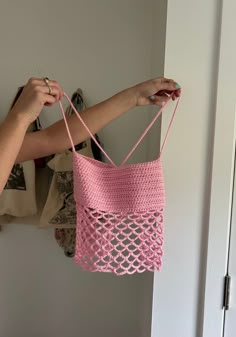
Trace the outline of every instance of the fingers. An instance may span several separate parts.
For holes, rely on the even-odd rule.
[[[165,105],[168,101],[169,100],[169,96],[163,96],[165,95],[160,96],[154,95],[150,97],[151,103],[156,105],[161,106]]]
[[[181,93],[181,89],[178,83],[172,79],[164,78],[158,78],[153,80],[153,81],[155,88],[155,94],[151,96],[149,96],[150,102],[152,104],[158,105],[161,106],[165,105],[171,96],[172,100],[174,100],[179,97],[180,97]]]
[[[36,102],[40,103],[40,106],[50,106],[54,104],[60,100],[64,94],[64,93],[60,86],[56,81],[48,79],[49,78],[30,78],[24,88],[25,95],[24,97],[24,101],[25,103],[27,98],[28,102],[32,99],[33,104],[37,103]]]
[[[161,91],[172,92],[178,89],[180,89],[180,87],[177,82],[176,82],[172,80],[168,80],[166,81],[162,81],[158,83],[157,84],[157,89],[160,89],[157,91]]]
[[[46,94],[44,97],[45,102],[44,105],[46,106],[50,106],[54,104],[59,100],[55,98],[57,97],[51,96],[53,95]]]
[[[164,104],[170,95],[172,95],[172,100],[174,100],[179,97],[181,96],[181,88],[179,84],[175,81],[173,79],[163,78],[158,78],[153,80],[156,88],[156,92],[155,95],[150,97],[152,101],[156,103],[157,99],[158,100]],[[151,98],[155,96],[155,100]],[[165,99],[163,97],[164,95]]]
[[[58,87],[54,85],[50,85],[50,89],[48,86],[39,85],[34,87],[35,91],[38,91],[48,95],[49,96],[51,96],[55,98],[55,102],[56,101],[60,100],[61,96],[61,92],[59,88],[58,90]]]
[[[64,94],[63,90],[62,89],[59,84],[55,80],[51,80],[46,78],[30,78],[26,86],[31,88],[34,90],[39,90],[44,93],[46,93],[55,97],[57,102],[59,100],[60,100]]]
[[[156,79],[158,80],[162,83],[176,83],[173,79],[169,79],[164,77]]]
[[[64,94],[63,90],[62,89],[58,83],[57,81],[53,80],[49,80],[48,82],[48,86],[52,88],[55,88],[58,95],[58,99],[61,99]],[[52,96],[54,92],[53,90],[53,93],[51,93]]]

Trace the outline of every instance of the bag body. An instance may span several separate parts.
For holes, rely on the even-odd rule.
[[[13,167],[8,180],[3,191],[0,196],[0,215],[10,215],[16,217],[24,217],[33,215],[37,213],[37,207],[35,187],[35,165],[33,160],[27,161],[20,164],[15,164]]]
[[[77,217],[75,262],[79,264],[84,270],[106,272],[111,272],[119,275],[139,272],[160,270],[162,264],[163,246],[163,215],[165,204],[165,193],[163,171],[161,161],[161,156],[178,104],[178,100],[159,154],[156,160],[144,163],[126,165],[127,161],[163,110],[164,106],[162,107],[120,165],[116,166],[106,152],[98,145],[109,163],[104,163],[84,156],[76,152],[73,143],[62,104],[59,102],[73,150],[74,194],[76,205]],[[77,115],[77,116],[95,142],[93,135],[71,102],[69,96],[65,95]]]

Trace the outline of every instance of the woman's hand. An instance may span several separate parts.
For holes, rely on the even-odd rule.
[[[11,109],[3,122],[0,126],[0,173],[0,195],[9,176],[9,174],[15,162],[23,143],[28,127],[38,116],[45,105],[52,105],[60,99],[63,93],[57,82],[48,80],[47,78],[41,79],[31,78],[24,87],[23,90],[20,88],[13,102]],[[34,141],[35,138],[30,138],[30,143],[29,141],[25,150],[29,151],[30,155],[28,160],[35,158],[35,154],[37,154],[37,148],[40,147],[40,142]],[[44,138],[44,134],[39,132],[33,133],[30,134],[41,134],[41,144]],[[35,150],[31,151],[32,145]]]
[[[136,106],[152,105],[156,105],[163,106],[168,100],[170,95],[173,93],[172,99],[174,100],[181,95],[181,89],[179,84],[172,79],[162,78],[158,78],[146,81],[137,85],[132,88],[134,90],[136,101]]]
[[[63,96],[63,92],[61,88],[57,82],[49,79],[31,78],[24,87],[24,89],[9,113],[10,115],[14,115],[18,117],[23,123],[30,124],[38,117],[44,106],[50,106],[57,102]]]

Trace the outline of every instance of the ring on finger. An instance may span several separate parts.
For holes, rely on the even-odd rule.
[[[51,86],[49,85],[47,85],[49,90],[49,95],[52,95],[53,90]]]
[[[43,80],[48,88],[49,92],[49,95],[52,95],[53,89],[52,88],[49,84],[49,78],[48,77],[44,77]]]
[[[47,86],[48,84],[49,86],[49,78],[48,77],[44,77],[43,80]]]

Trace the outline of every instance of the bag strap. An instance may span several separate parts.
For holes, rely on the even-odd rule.
[[[163,111],[166,106],[171,99],[173,95],[173,93],[172,93],[167,101],[159,111],[147,127],[139,139],[127,155],[124,159],[121,164],[121,166],[125,164],[137,147],[140,143],[151,128],[160,115]],[[178,98],[173,114],[166,133],[163,143],[161,147],[160,156],[162,152],[168,136],[173,120],[178,107],[179,102],[179,98]]]
[[[89,134],[90,136],[94,141],[111,164],[112,166],[116,167],[115,163],[112,160],[109,156],[104,150],[94,136],[87,126],[78,112],[75,108],[73,104],[70,99],[66,93],[64,93],[64,95],[67,100],[70,104],[72,108],[76,114],[78,118]],[[64,109],[62,105],[61,101],[59,101],[60,108],[63,115],[68,135],[72,146],[73,152],[77,152],[75,150],[75,147],[72,138],[69,128],[66,118]]]
[[[180,99],[179,97],[177,100],[177,101],[176,105],[174,109],[174,111],[171,118],[170,122],[167,129],[166,134],[161,147],[160,152],[160,156],[161,156],[165,145],[170,131],[170,129],[172,125],[176,112],[177,111]]]
[[[172,93],[167,101],[159,111],[147,127],[141,136],[135,144],[127,155],[122,162],[120,166],[123,166],[127,161],[148,132],[162,112],[168,103],[171,99],[173,95],[173,93]],[[104,150],[93,135],[74,106],[70,99],[66,93],[64,93],[64,95],[67,100],[76,114],[78,118],[96,144],[100,149],[105,156],[112,165],[112,166],[117,167],[110,157],[109,156]],[[166,133],[163,143],[161,147],[160,155],[161,155],[167,139],[173,120],[178,107],[179,102],[179,98],[178,98],[173,114]],[[61,101],[59,101],[60,108],[64,119],[69,138],[72,146],[73,152],[76,152],[75,149],[71,134],[69,130],[69,129],[65,114]]]

